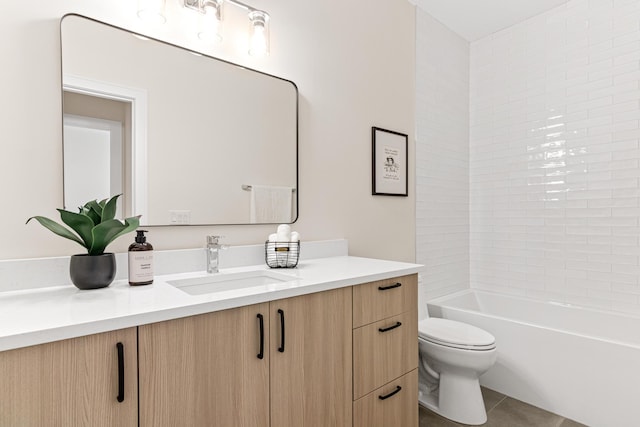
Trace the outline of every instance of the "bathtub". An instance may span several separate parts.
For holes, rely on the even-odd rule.
[[[428,301],[428,310],[431,316],[451,319],[475,325],[492,333],[496,338],[498,357],[496,364],[480,378],[482,385],[517,399],[593,427],[611,427],[640,426],[640,317],[573,306],[559,303],[539,301],[476,290],[467,290]]]

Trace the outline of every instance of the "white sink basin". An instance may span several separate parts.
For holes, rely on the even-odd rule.
[[[295,280],[297,278],[265,270],[232,273],[216,273],[199,277],[166,281],[171,285],[191,295],[200,295],[218,292],[228,291],[252,287],[262,286]]]

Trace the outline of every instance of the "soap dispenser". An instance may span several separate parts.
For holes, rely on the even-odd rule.
[[[137,234],[135,238],[135,242],[129,246],[128,261],[129,284],[133,286],[153,284],[153,246],[146,241],[145,230],[137,230]]]

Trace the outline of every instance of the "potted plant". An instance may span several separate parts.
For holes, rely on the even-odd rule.
[[[123,222],[115,219],[117,200],[120,194],[109,199],[89,201],[80,208],[78,213],[73,212],[62,209],[57,209],[63,222],[68,228],[48,218],[41,216],[34,216],[28,219],[27,224],[32,218],[54,233],[60,236],[76,242],[88,250],[86,254],[72,255],[70,262],[70,277],[75,286],[81,289],[95,289],[109,286],[115,277],[116,271],[115,254],[105,252],[106,247],[117,238],[136,229],[139,225],[139,216],[127,218]]]

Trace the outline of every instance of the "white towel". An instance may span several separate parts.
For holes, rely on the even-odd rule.
[[[252,185],[251,195],[250,218],[250,223],[287,223],[291,222],[292,213],[292,201],[293,187],[287,187],[268,186],[258,185]]]

